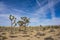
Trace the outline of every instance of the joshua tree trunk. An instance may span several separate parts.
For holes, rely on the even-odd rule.
[[[12,22],[11,20],[11,33],[13,33]]]
[[[14,34],[16,30],[15,26],[14,25]]]
[[[21,31],[21,25],[19,28],[19,31]]]
[[[25,26],[24,25],[25,28],[25,32],[26,30],[26,23]]]

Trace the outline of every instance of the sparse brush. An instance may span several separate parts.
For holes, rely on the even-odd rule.
[[[3,40],[8,38],[5,36],[2,37]]]
[[[3,31],[2,35],[6,35],[5,31],[4,33]]]
[[[3,40],[7,39],[8,38],[4,35],[5,36],[1,35],[0,34],[0,39]]]
[[[31,39],[26,39],[29,40]]]
[[[45,38],[43,39],[45,40],[55,40],[51,37],[47,37]]]
[[[15,27],[17,24],[16,24],[16,18],[14,16],[10,15],[9,18],[11,22],[11,33],[15,33],[15,32],[13,32],[13,30],[15,31]],[[14,28],[13,27],[14,27]],[[12,28],[13,28],[13,29]]]
[[[34,34],[35,38],[37,36],[45,36],[45,33],[38,32],[35,36]]]
[[[21,37],[30,37],[30,35],[24,35]]]
[[[16,38],[18,36],[11,35],[10,37],[12,38]]]
[[[50,29],[49,33],[50,32],[55,32],[55,30],[54,29]]]

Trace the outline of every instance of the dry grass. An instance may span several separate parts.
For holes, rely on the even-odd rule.
[[[10,27],[0,27],[0,40],[60,40],[60,26],[52,26],[50,29],[50,26],[45,26],[47,27],[27,27],[25,31],[23,27],[22,27],[20,31],[18,27],[15,28],[15,31],[13,26],[12,30],[13,28],[13,34],[10,33],[11,29]],[[51,28],[52,28],[52,29],[51,30]],[[23,30],[22,31],[22,29],[23,29]]]

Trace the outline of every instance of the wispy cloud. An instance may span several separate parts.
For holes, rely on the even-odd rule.
[[[0,25],[5,25],[5,26],[8,26],[11,23],[9,22],[9,16],[11,14],[11,15],[14,15],[19,20],[22,15],[21,15],[21,13],[25,13],[24,11],[21,10],[10,8],[6,4],[4,4],[4,2],[0,2],[0,17],[1,19],[0,19]],[[7,24],[4,24],[4,23],[7,23]],[[5,21],[4,21],[5,20]],[[7,24],[8,24],[8,25]]]
[[[39,3],[39,1],[36,0],[39,7],[40,6],[39,9],[36,9],[36,10],[32,11],[32,13],[25,11],[25,10],[17,9],[12,7],[8,7],[8,5],[4,4],[4,2],[0,2],[0,17],[1,19],[0,19],[0,25],[7,25],[8,24],[8,25],[10,25],[10,21],[9,21],[9,18],[8,18],[10,14],[14,15],[19,21],[21,16],[27,16],[27,17],[30,17],[30,21],[31,23],[30,24],[32,26],[32,25],[59,25],[60,24],[60,18],[55,17],[55,13],[54,10],[56,10],[53,8],[57,3],[60,2],[59,0],[56,0],[52,3],[52,1],[49,2],[49,3],[45,4],[44,6],[42,6],[48,0],[42,2],[42,3]],[[54,19],[48,19],[48,18],[46,18],[49,10],[52,10],[50,11],[51,12],[51,15]],[[5,24],[6,22],[7,24]],[[50,5],[50,6],[49,6]],[[55,18],[54,17],[55,17]]]
[[[53,6],[55,5],[54,1],[52,0],[51,4],[50,3],[49,4],[50,0],[48,0],[48,6],[50,10],[52,19],[55,19],[55,10]],[[50,6],[50,5],[54,5],[51,7]],[[55,1],[56,1],[57,0],[55,0]]]
[[[55,20],[51,19],[45,19],[39,24],[44,25],[60,25],[60,20],[59,22],[60,18],[56,18]]]
[[[49,1],[46,5],[42,6],[41,2],[40,4],[38,0],[36,0],[37,4],[41,7],[39,9],[34,12],[36,13],[32,14],[37,17],[33,18],[32,22],[38,23],[39,26],[40,24],[43,25],[59,25],[60,24],[60,20],[59,22],[60,18],[56,18],[55,15],[55,11],[54,10],[56,9],[52,8],[59,2],[60,2],[59,0]],[[52,19],[48,19],[46,18],[48,13],[48,10],[50,10]],[[43,1],[42,3],[44,3]],[[41,20],[41,18],[42,18],[42,19]]]
[[[56,1],[50,1],[46,4],[44,6],[40,6],[40,8],[36,10],[34,15],[40,15],[38,14],[46,15],[46,13],[49,9],[50,8],[54,7],[58,2],[60,2],[59,0],[54,0]],[[38,2],[37,4],[39,5]],[[44,2],[44,1],[43,0],[43,2]],[[41,4],[41,3],[40,2],[40,4]],[[49,5],[50,5],[50,6],[49,7]]]
[[[45,0],[42,2],[40,3],[39,1],[41,0],[36,0],[36,1],[40,8],[41,7],[42,7],[43,4],[47,2],[47,0]]]

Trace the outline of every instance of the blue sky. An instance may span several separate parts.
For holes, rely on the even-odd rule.
[[[10,14],[14,15],[17,19],[17,21],[21,18],[19,17],[25,16],[30,18],[30,24],[28,24],[32,26],[43,25],[60,25],[60,0],[0,0],[0,25],[3,26],[10,26],[10,22],[9,18],[8,18]]]

